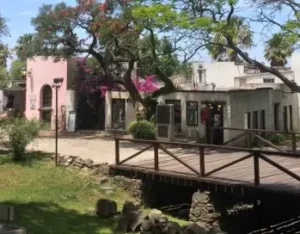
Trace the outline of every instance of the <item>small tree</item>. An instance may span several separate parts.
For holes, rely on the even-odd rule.
[[[44,124],[36,120],[28,120],[24,118],[12,118],[4,123],[4,125],[2,129],[4,133],[8,138],[8,144],[11,154],[13,160],[16,161],[20,161],[24,158],[26,146],[39,136],[40,131],[44,128]]]

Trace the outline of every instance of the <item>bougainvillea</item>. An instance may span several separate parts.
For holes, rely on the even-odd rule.
[[[159,85],[159,83],[155,80],[155,76],[153,75],[149,75],[151,76],[147,76],[144,78],[133,78],[133,82],[135,85],[138,91],[141,92],[148,94],[152,93],[160,88]]]

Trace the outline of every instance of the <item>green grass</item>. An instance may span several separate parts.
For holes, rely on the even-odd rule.
[[[25,162],[19,163],[12,162],[9,157],[0,155],[0,203],[12,205],[15,207],[15,223],[20,226],[27,228],[29,234],[108,234],[113,233],[115,222],[113,219],[102,219],[94,214],[94,208],[97,201],[102,198],[109,198],[117,200],[119,210],[126,200],[131,200],[130,196],[116,187],[112,195],[107,195],[105,191],[100,188],[95,177],[75,169],[70,169],[61,167],[55,168],[52,161],[45,154],[37,153],[32,153]]]

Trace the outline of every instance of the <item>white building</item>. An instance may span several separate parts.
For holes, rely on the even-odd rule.
[[[181,87],[182,91],[175,92],[158,98],[159,103],[174,104],[177,111],[175,122],[177,127],[176,131],[181,134],[191,137],[203,137],[207,134],[206,129],[207,123],[203,122],[202,117],[202,113],[205,108],[210,108],[210,118],[217,115],[221,118],[220,127],[247,129],[259,129],[289,131],[300,131],[300,105],[299,94],[291,92],[283,82],[272,74],[266,73],[262,73],[258,70],[242,64],[237,65],[233,62],[216,62],[208,63],[194,62],[192,65],[193,71],[193,75],[190,79],[180,76],[176,76],[172,77],[173,82]],[[300,85],[300,54],[295,54],[292,58],[292,68],[280,68],[282,73],[290,79],[295,81]],[[126,125],[135,119],[132,113],[134,111],[126,100],[129,96],[114,92],[108,93],[107,100],[120,99],[124,99],[124,107],[126,110]],[[112,101],[106,101],[106,129],[109,130],[113,129],[111,121],[112,109]],[[241,133],[239,131],[224,131],[217,133],[221,135],[218,144],[227,141]],[[188,107],[191,103],[196,108],[192,114],[188,112]],[[192,116],[193,121],[188,120]]]

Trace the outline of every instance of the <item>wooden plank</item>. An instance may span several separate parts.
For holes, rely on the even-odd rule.
[[[121,164],[122,164],[136,157],[146,151],[150,149],[150,147],[151,149],[153,145],[152,144],[150,145],[134,154],[131,156],[125,159],[118,163]]]
[[[256,134],[252,132],[250,132],[250,134],[264,142],[272,147],[276,149],[280,152],[285,152],[285,151],[281,149],[269,141],[268,141]]]

